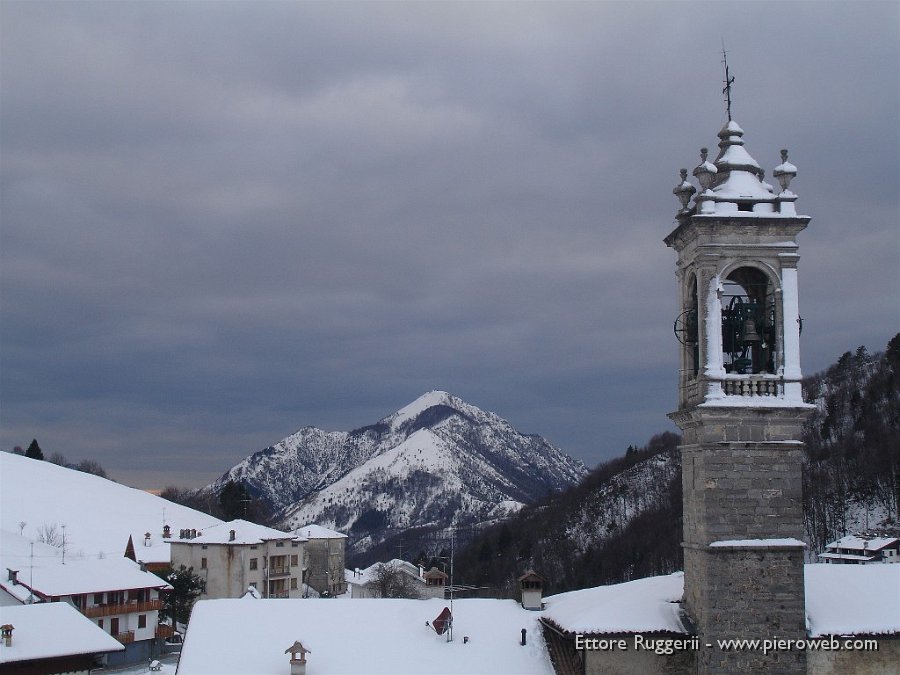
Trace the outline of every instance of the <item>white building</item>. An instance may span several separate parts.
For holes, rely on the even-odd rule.
[[[305,551],[305,538],[238,519],[200,530],[179,531],[179,538],[169,540],[172,565],[176,569],[183,565],[191,568],[205,581],[206,587],[202,599],[239,598],[250,588],[255,588],[263,598],[300,598],[306,568]]]
[[[1,605],[48,603],[60,602],[69,604],[124,646],[124,651],[110,654],[108,665],[143,661],[156,654],[157,638],[166,637],[172,630],[158,624],[163,603],[159,593],[172,589],[165,581],[141,568],[139,564],[123,557],[62,559],[60,550],[45,544],[34,543],[13,533],[0,531],[0,561],[4,567],[0,583]]]
[[[846,536],[827,545],[825,552],[817,556],[826,563],[843,564],[896,563],[900,562],[900,539],[893,537],[867,537],[861,535],[857,536]]]

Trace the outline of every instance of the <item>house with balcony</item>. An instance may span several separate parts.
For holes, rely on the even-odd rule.
[[[849,535],[826,545],[825,551],[818,556],[824,563],[841,564],[900,563],[900,539],[888,536]]]
[[[3,605],[30,604],[62,602],[72,606],[124,646],[124,650],[108,653],[105,664],[111,666],[145,661],[158,654],[158,640],[171,634],[171,627],[159,624],[163,602],[160,594],[172,589],[165,581],[125,557],[89,558],[72,555],[65,556],[59,548],[28,540],[16,534],[2,531],[0,535],[0,546],[3,569],[0,578],[0,595],[4,597]]]
[[[180,530],[177,537],[169,540],[172,566],[176,569],[182,565],[193,569],[205,582],[205,590],[200,599],[240,598],[252,587],[264,598],[301,598],[306,568],[304,537],[238,519],[199,530]]]

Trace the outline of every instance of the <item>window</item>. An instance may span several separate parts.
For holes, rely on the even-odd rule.
[[[297,554],[292,554],[294,555],[291,555],[290,563],[293,567],[298,565],[298,556]]]
[[[296,548],[300,545],[296,542],[292,542],[291,545],[292,548]]]
[[[257,550],[258,546],[256,545],[251,545],[250,548],[252,550]]]
[[[298,587],[296,578],[291,578],[290,583],[290,588],[295,591]]]
[[[202,557],[201,560],[201,569],[206,569],[207,567],[207,559],[206,557]]]
[[[110,633],[114,636],[119,634],[119,618],[117,617],[110,620]]]
[[[257,570],[258,568],[258,558],[251,558],[249,562],[249,569],[252,570]]]
[[[146,618],[147,619],[146,615],[142,615],[144,614],[138,616],[138,627],[139,629],[144,628],[146,628],[147,622]]]
[[[103,593],[95,593],[93,597],[93,601],[95,605],[101,605],[103,602]]]
[[[250,581],[249,586],[255,589],[257,589],[257,582],[251,582]]]
[[[104,619],[100,618],[102,619],[98,619],[98,627],[102,629],[104,628]]]
[[[284,542],[276,542],[276,547],[282,547],[284,546]]]

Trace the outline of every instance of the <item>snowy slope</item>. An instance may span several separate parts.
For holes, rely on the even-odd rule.
[[[169,544],[162,542],[162,526],[167,523],[176,537],[180,529],[193,528],[198,529],[220,523],[219,519],[139,490],[92,475],[41,461],[7,453],[0,453],[0,528],[33,539],[53,528],[59,538],[65,532],[67,558],[115,556],[123,556],[130,535],[133,539],[137,558],[145,562],[169,562]],[[150,533],[149,546],[144,545],[146,533]]]
[[[446,392],[431,391],[375,424],[349,432],[326,432],[308,427],[255,454],[226,473],[210,489],[218,492],[229,479],[243,483],[252,494],[265,500],[282,515],[281,524],[292,528],[311,521],[351,533],[351,544],[366,548],[370,542],[383,540],[383,530],[447,525],[453,522],[479,522],[502,517],[553,490],[563,489],[577,482],[586,472],[585,467],[539,436],[522,434],[494,413],[485,412]]]

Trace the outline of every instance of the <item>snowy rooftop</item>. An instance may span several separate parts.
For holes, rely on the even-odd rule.
[[[343,602],[317,599],[289,600],[248,600],[207,600],[198,602],[193,611],[178,670],[179,675],[244,675],[248,673],[282,675],[289,672],[289,659],[284,650],[298,640],[312,652],[307,655],[309,673],[352,674],[403,674],[496,673],[553,675],[553,669],[547,654],[538,621],[540,613],[525,610],[513,600],[471,599],[454,601],[454,640],[449,643],[425,623],[434,620],[448,603],[442,600],[408,600],[378,599]],[[527,646],[520,646],[521,628],[527,629]],[[222,639],[237,635],[240,639]]]
[[[190,508],[173,503],[149,493],[89,474],[9,453],[0,452],[0,529],[13,532],[21,531],[24,536],[34,540],[45,527],[55,527],[58,535],[66,525],[67,559],[79,557],[122,556],[130,535],[133,539],[137,559],[146,562],[170,562],[169,545],[162,540],[162,526],[167,523],[175,534],[182,528],[203,528],[223,521]],[[151,533],[150,546],[144,546],[144,534]]]
[[[14,626],[11,646],[0,645],[0,664],[29,660],[110,652],[124,650],[124,646],[67,603],[44,603],[35,605],[0,606],[0,624],[10,624]]]
[[[346,538],[348,535],[314,524],[309,524],[295,529],[296,534],[307,539],[325,539]]]
[[[203,529],[201,534],[191,539],[183,540],[171,538],[172,543],[209,544],[228,544],[232,545],[251,544],[256,544],[272,540],[298,540],[296,535],[253,523],[241,519],[237,519],[229,522],[216,524]]]
[[[865,550],[872,552],[877,552],[883,548],[897,543],[898,539],[894,537],[879,537],[867,538],[849,535],[827,545],[825,549],[842,549]]]
[[[654,632],[689,633],[680,618],[680,601],[683,594],[683,573],[679,572],[671,575],[645,578],[623,583],[563,593],[545,598],[544,618],[548,619],[565,631],[591,634]]]
[[[900,564],[847,565],[807,564],[805,568],[806,611],[810,637],[837,634],[900,634]],[[545,598],[544,616],[565,631],[600,634],[612,633],[666,632],[687,633],[680,619],[678,602],[683,594],[683,572],[666,576],[652,577],[619,584],[569,592]]]
[[[399,559],[394,559],[386,563],[376,563],[364,569],[359,569],[355,570],[345,569],[345,578],[346,582],[358,585],[364,585],[376,579],[379,566],[383,564],[389,567],[404,571],[413,577],[420,578],[420,569],[415,565],[407,561]]]
[[[59,550],[45,545],[36,546],[33,558],[30,541],[14,533],[0,531],[0,562],[3,574],[1,586],[11,594],[22,599],[28,594],[24,584],[43,596],[55,596],[145,588],[171,588],[166,582],[155,575],[141,570],[138,564],[120,555],[101,559],[93,558],[67,558],[64,564]],[[7,581],[6,569],[18,570],[19,586]]]
[[[844,565],[822,564],[807,564],[805,570],[806,606],[810,636],[850,634],[861,635],[900,634],[900,564]]]

